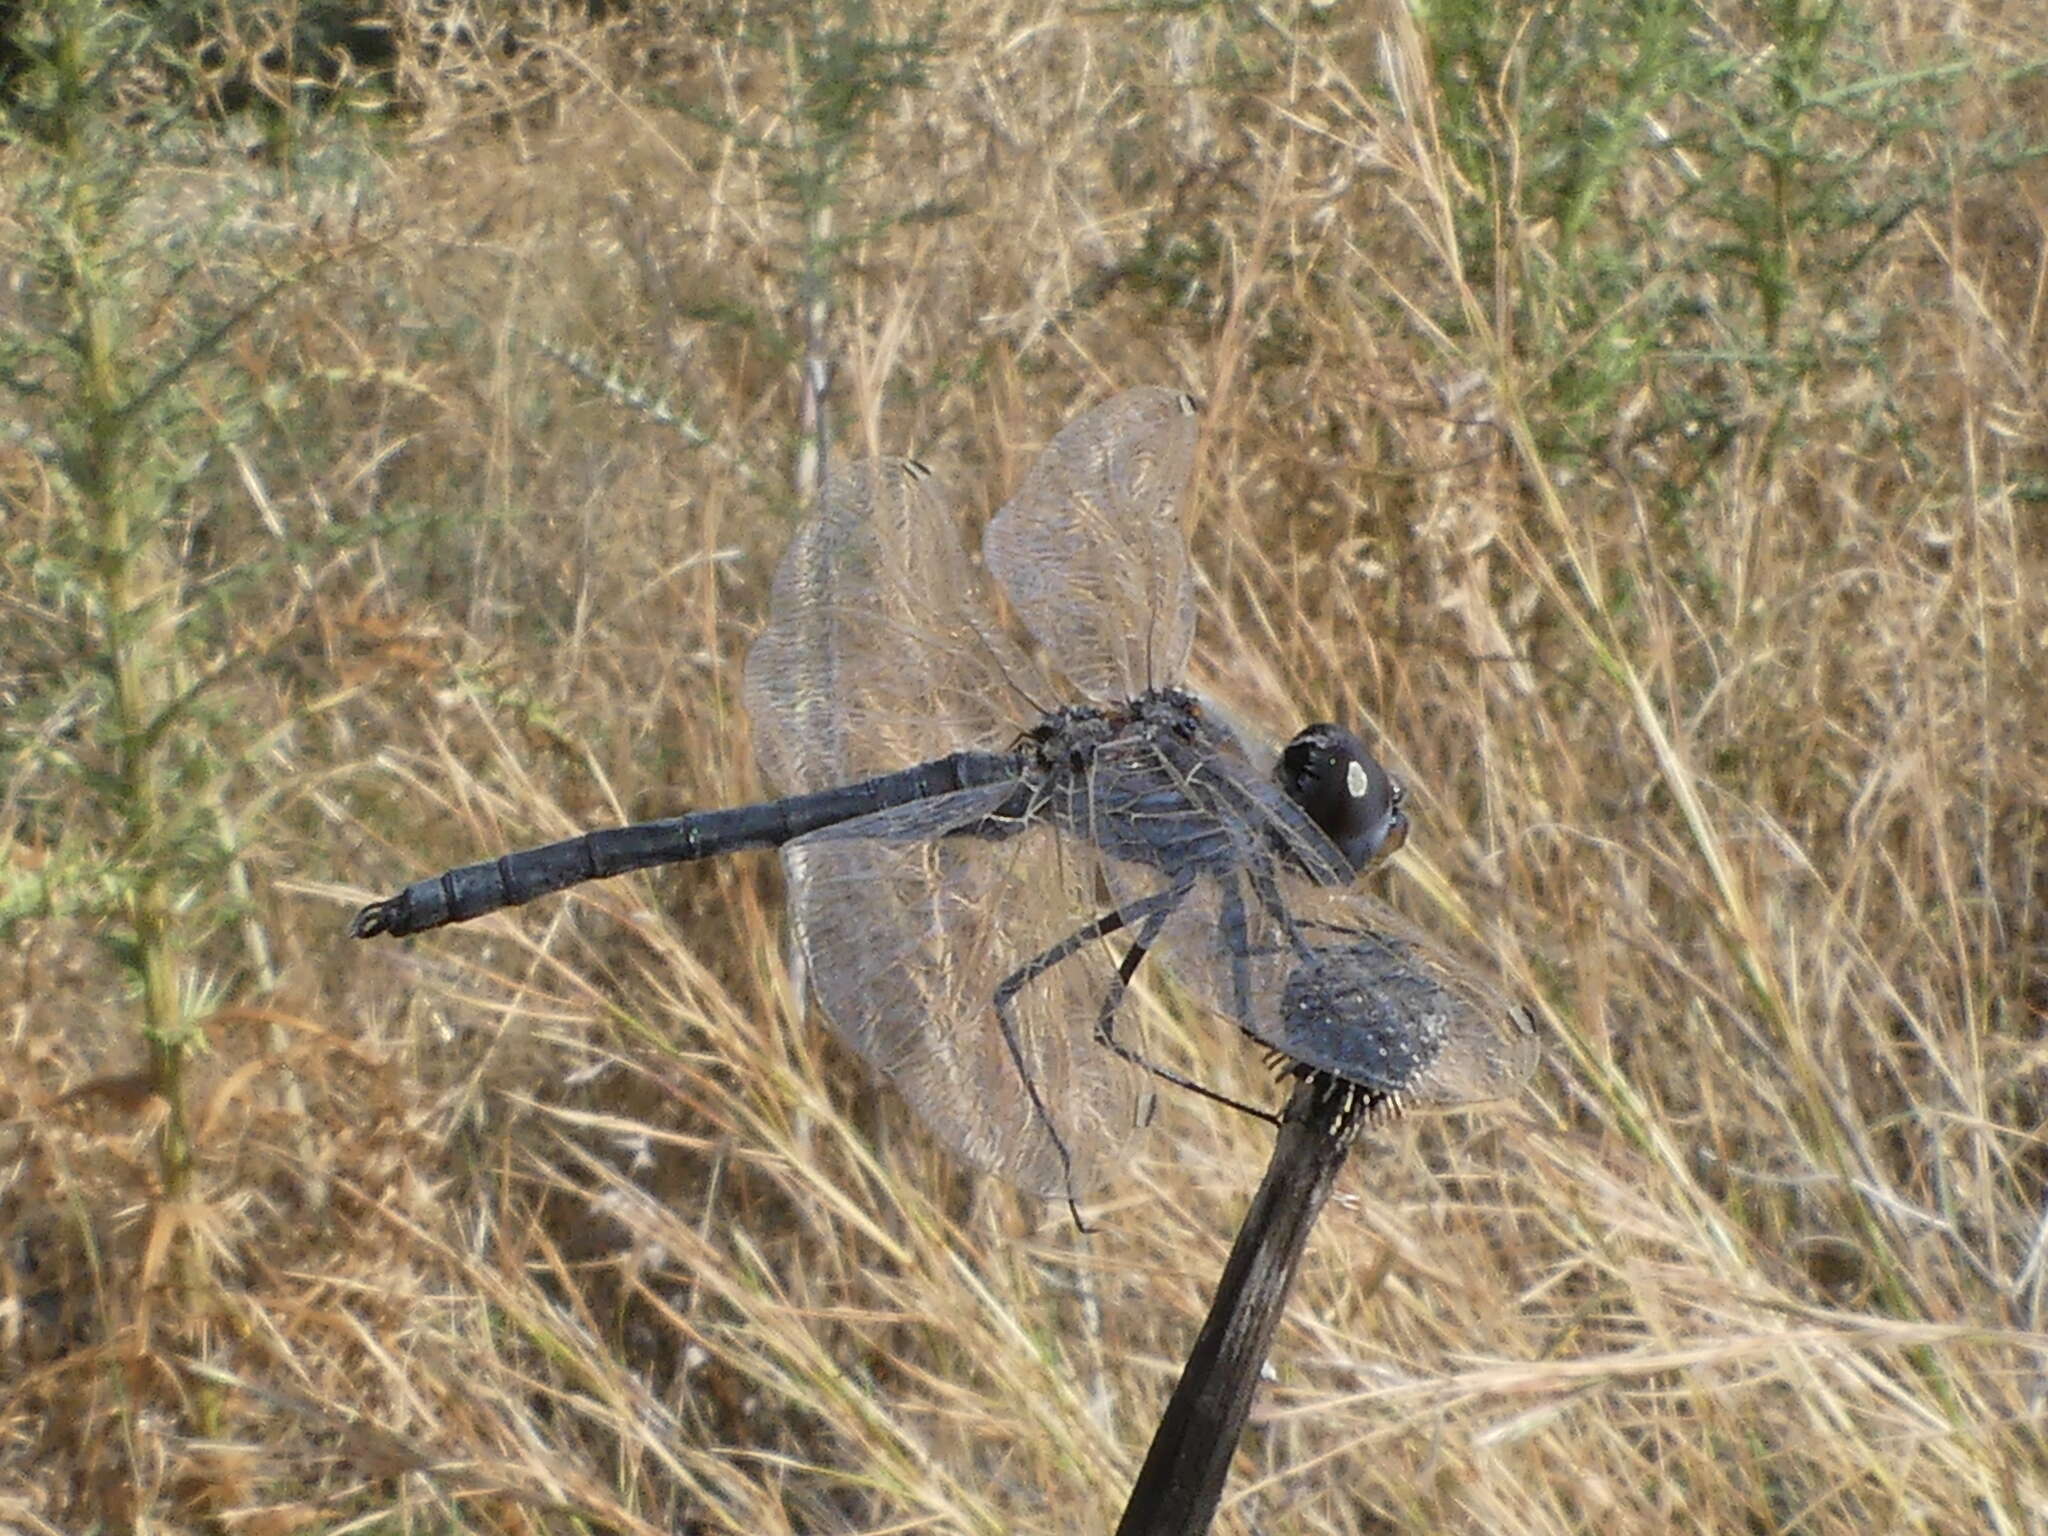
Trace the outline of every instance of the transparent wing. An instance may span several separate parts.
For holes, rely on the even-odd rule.
[[[1009,593],[1022,620],[1073,685],[1095,700],[1118,700],[1181,677],[1193,634],[1192,578],[1179,508],[1192,471],[1198,421],[1192,397],[1154,386],[1124,392],[1072,420],[1047,443],[1016,492],[989,525],[984,542],[984,562]]]
[[[774,579],[769,623],[748,653],[743,691],[764,776],[780,794],[811,791],[900,768],[963,748],[1008,746],[1020,719],[1034,718],[1018,685],[1031,688],[1027,663],[990,628],[982,586],[959,545],[943,487],[922,464],[893,457],[836,468],[790,543]]]
[[[1531,1014],[1372,897],[1353,893],[1338,922],[1311,930],[1311,956],[1292,968],[1282,992],[1277,1033],[1267,1042],[1295,1060],[1338,1062],[1327,1069],[1380,1090],[1402,1108],[1452,1106],[1510,1097],[1531,1077],[1540,1055]]]
[[[820,1006],[832,1028],[905,1097],[914,1113],[966,1160],[1038,1194],[1070,1196],[1097,1184],[1138,1123],[1144,1088],[1092,1035],[1110,969],[1098,942],[1014,986],[1010,1009],[1023,1068],[1006,1043],[994,1000],[1005,981],[1084,922],[1052,828],[1039,826],[996,841],[970,834],[1015,788],[1001,783],[903,806],[795,842],[783,850],[791,917]],[[942,486],[915,460],[886,459],[837,470],[792,539],[775,577],[769,622],[748,656],[744,689],[764,776],[783,794],[825,788],[969,747],[1006,747],[1047,691],[1018,653],[989,628],[979,578],[959,547]],[[1058,1126],[1057,1140],[1024,1088],[1027,1071]]]
[[[1131,934],[1202,1002],[1284,1057],[1358,1083],[1401,1105],[1445,1105],[1506,1096],[1533,1070],[1537,1054],[1527,1015],[1439,944],[1358,887],[1351,865],[1313,822],[1255,764],[1244,738],[1197,704],[1160,700],[1140,703],[1133,728],[1097,749],[1077,821],[1087,839],[1108,856],[1102,871],[1115,903],[1136,917]],[[1144,901],[1164,885],[1184,893],[1169,907],[1147,910]]]
[[[1151,1097],[1144,1077],[1096,1041],[1095,1025],[1117,958],[1101,940],[1073,944],[1071,953],[1032,976],[1032,962],[1052,955],[1095,916],[1093,861],[1041,822],[999,840],[957,834],[980,823],[1011,791],[999,784],[856,820],[800,840],[785,850],[793,919],[821,1005],[835,1030],[905,1097],[913,1111],[962,1158],[1031,1192],[1055,1198],[1078,1196],[1103,1182],[1147,1112]],[[1005,1016],[1015,1036],[1016,1055],[1004,1038]],[[1042,1114],[1024,1084],[1036,1084]]]
[[[1467,964],[1381,902],[1354,888],[1315,886],[1288,879],[1264,881],[1245,871],[1202,887],[1176,915],[1157,947],[1170,972],[1202,1002],[1281,1055],[1375,1090],[1403,1107],[1448,1106],[1510,1096],[1532,1073],[1539,1055],[1529,1015]]]

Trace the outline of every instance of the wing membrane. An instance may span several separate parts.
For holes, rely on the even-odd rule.
[[[1088,857],[1041,823],[996,841],[970,835],[934,836],[940,822],[971,828],[999,804],[1009,787],[992,786],[869,817],[802,839],[786,850],[793,920],[821,1003],[835,1030],[903,1095],[914,1112],[964,1159],[1031,1192],[1051,1197],[1077,1196],[1104,1182],[1144,1115],[1150,1097],[1141,1075],[1097,1042],[1093,1028],[1116,958],[1097,940],[1026,982],[1023,968],[1089,922],[1095,884]],[[995,1000],[1008,981],[1015,987],[1008,1011],[1023,1066],[1006,1043]],[[1057,1141],[1024,1087],[1027,1073],[1057,1131]]]
[[[1035,1193],[1068,1197],[1099,1184],[1138,1123],[1147,1094],[1128,1066],[1094,1040],[1094,1021],[1114,967],[1097,942],[1017,988],[1010,1012],[1023,1070],[1005,1040],[993,998],[1007,978],[1088,921],[1092,863],[1081,849],[1078,868],[1047,825],[996,840],[967,834],[1014,792],[1003,783],[896,808],[796,841],[783,850],[791,917],[820,1006],[833,1029],[904,1095],[912,1110],[964,1159]],[[914,460],[884,459],[835,473],[793,539],[776,575],[769,623],[749,654],[744,690],[765,777],[782,793],[822,788],[968,747],[1006,748],[1049,690],[990,626],[984,590],[956,537],[942,486]],[[1028,1072],[1058,1131],[1032,1105],[1023,1074]]]
[[[1297,1062],[1344,1077],[1407,1107],[1445,1107],[1510,1096],[1533,1072],[1539,1054],[1527,1015],[1469,966],[1382,902],[1357,890],[1286,881],[1280,904],[1262,898],[1251,872],[1205,885],[1177,914],[1157,946],[1170,972],[1204,1005],[1232,1019],[1256,1041]]]
[[[1192,472],[1198,424],[1193,398],[1166,388],[1128,390],[1072,420],[1052,438],[986,532],[984,561],[1010,595],[1020,617],[1059,668],[1090,698],[1105,701],[1131,697],[1156,684],[1178,681],[1186,664],[1194,623],[1192,579],[1179,508]]]
[[[891,458],[848,465],[832,473],[812,510],[795,532],[775,577],[768,624],[748,655],[743,690],[764,775],[780,794],[814,790],[902,767],[963,748],[1007,746],[1029,685],[1027,663],[989,627],[983,590],[954,530],[944,489],[927,468],[913,460]]]

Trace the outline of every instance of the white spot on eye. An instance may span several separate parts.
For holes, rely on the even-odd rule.
[[[1368,794],[1370,787],[1370,778],[1363,764],[1355,759],[1349,763],[1347,770],[1347,790],[1352,798],[1363,798]]]

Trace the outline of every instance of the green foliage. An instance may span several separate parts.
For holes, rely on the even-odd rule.
[[[794,326],[785,332],[748,304],[713,292],[685,306],[691,318],[742,329],[784,363],[801,360],[807,391],[823,387],[833,351],[827,340],[837,287],[856,247],[898,225],[937,223],[961,211],[952,201],[905,204],[887,188],[887,168],[871,164],[875,129],[906,97],[928,88],[928,68],[940,52],[944,13],[934,4],[897,33],[887,32],[869,0],[775,0],[767,5],[713,5],[697,21],[703,34],[731,46],[780,83],[783,106],[766,129],[700,99],[653,86],[647,97],[713,129],[729,144],[759,158],[764,181],[786,208]],[[800,408],[805,456],[815,464],[822,417]]]
[[[1851,8],[1780,0],[1738,8],[1740,35],[1708,22],[1684,0],[1501,7],[1484,0],[1447,0],[1428,13],[1446,146],[1476,195],[1461,206],[1461,243],[1475,290],[1509,295],[1508,325],[1527,368],[1528,409],[1550,452],[1571,458],[1631,444],[1690,440],[1696,463],[1714,458],[1745,423],[1770,416],[1816,372],[1875,360],[1885,315],[1859,277],[1914,210],[1947,199],[1952,177],[1980,174],[2001,157],[2000,146],[1979,145],[1944,177],[1891,175],[1904,147],[1940,128],[1965,68],[1958,62],[1900,71],[1882,60],[1865,18]]]
[[[35,852],[0,873],[0,938],[26,920],[59,920],[94,938],[138,997],[153,1090],[170,1105],[162,1144],[166,1192],[179,1195],[191,1161],[182,1105],[182,1063],[200,1043],[196,1017],[223,993],[194,964],[228,957],[215,942],[246,914],[237,862],[262,823],[244,775],[269,738],[234,689],[290,629],[290,542],[281,529],[254,560],[232,525],[248,515],[242,450],[291,407],[292,385],[253,376],[236,353],[254,320],[333,253],[305,249],[262,217],[278,178],[230,148],[197,110],[207,98],[188,41],[203,9],[52,0],[22,7],[15,20],[4,150],[25,182],[12,256],[27,272],[18,322],[0,333],[0,386],[23,471],[8,484],[7,586],[24,618],[4,642],[15,691],[0,722],[0,755],[11,787],[9,841]],[[275,586],[275,622],[251,632],[250,592]]]
[[[900,36],[884,36],[868,0],[780,0],[768,5],[712,6],[699,23],[706,35],[756,51],[761,58],[781,60],[787,106],[776,131],[764,137],[701,102],[649,93],[741,143],[770,151],[776,162],[770,177],[798,208],[809,209],[832,199],[853,162],[866,150],[874,124],[906,94],[926,88],[928,67],[939,51],[943,12],[935,5]]]

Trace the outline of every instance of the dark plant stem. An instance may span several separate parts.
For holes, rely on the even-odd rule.
[[[1320,1074],[1303,1075],[1286,1107],[1266,1174],[1245,1215],[1204,1324],[1158,1427],[1117,1530],[1119,1536],[1159,1536],[1206,1531],[1213,1519],[1269,1348],[1310,1234],[1361,1126],[1369,1119],[1368,1103],[1357,1086]]]

